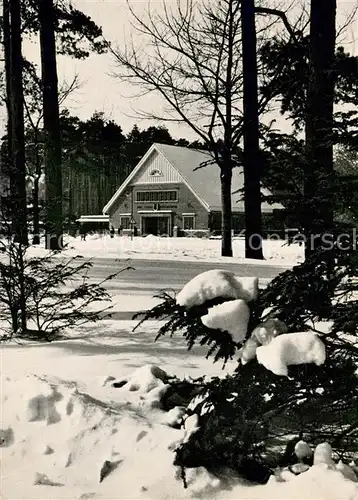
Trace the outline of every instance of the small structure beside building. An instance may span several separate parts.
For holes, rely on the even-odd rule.
[[[221,229],[221,195],[220,172],[218,165],[212,162],[212,157],[208,151],[154,143],[131,173],[118,189],[103,209],[103,214],[109,218],[109,224],[124,234],[132,232],[142,235],[204,235]],[[243,170],[236,167],[233,171],[232,186],[232,209],[233,215],[232,224],[234,231],[238,232],[244,229],[244,208],[243,195],[239,192],[243,187]],[[263,201],[262,206],[263,223],[264,229],[278,230],[282,224],[279,214],[283,208],[280,204],[271,205]],[[262,187],[262,193],[267,196],[271,193]]]
[[[108,231],[110,223],[109,220],[109,216],[100,214],[101,215],[83,215],[75,221],[79,224],[79,231],[84,240],[86,235],[87,234],[92,231]]]

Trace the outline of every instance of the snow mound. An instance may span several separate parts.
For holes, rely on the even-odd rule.
[[[166,383],[170,378],[166,372],[155,365],[147,364],[137,369],[125,379],[120,380],[112,383],[112,387],[120,388],[123,392],[136,393],[139,398],[140,406],[148,406],[151,408],[157,408],[161,407],[161,402],[164,395],[166,393],[170,386]]]
[[[148,364],[139,368],[133,372],[129,376],[127,380],[122,380],[123,384],[121,387],[126,390],[133,391],[137,391],[143,393],[148,393],[153,390],[164,384],[169,378],[166,372],[155,365]],[[120,382],[115,382],[114,385],[115,386],[120,384]]]
[[[293,478],[287,483],[280,486],[279,496],[271,498],[285,498],[293,499],[332,500],[342,499],[349,500],[357,500],[358,491],[354,483],[342,477],[341,473],[335,470],[331,470],[321,466],[313,466],[308,471]]]
[[[191,496],[205,497],[204,495],[210,495],[217,491],[221,485],[220,479],[215,476],[207,471],[204,467],[195,468],[187,469],[186,474],[186,478],[187,488]],[[178,476],[179,478],[180,471],[178,471]]]
[[[324,344],[314,332],[294,332],[296,333],[283,334],[276,337],[267,345],[257,347],[256,354],[258,362],[277,375],[288,376],[288,371],[287,366],[292,365],[296,365],[310,363],[314,363],[319,366],[325,362],[326,354]]]
[[[47,381],[32,375],[14,379],[3,377],[0,397],[2,494],[2,498],[55,499],[104,499],[114,498],[125,500],[132,498],[158,500],[199,498],[234,499],[249,500],[257,499],[336,500],[358,500],[358,489],[351,468],[340,462],[330,468],[331,450],[327,442],[316,447],[315,456],[321,455],[321,462],[298,476],[283,474],[284,483],[272,478],[267,485],[259,486],[244,484],[235,476],[227,478],[231,487],[201,467],[186,470],[187,489],[183,488],[180,469],[173,465],[173,443],[182,443],[199,430],[199,417],[194,414],[185,419],[183,428],[176,429],[163,422],[164,413],[154,409],[138,407],[134,404],[132,397],[141,391],[142,396],[156,390],[148,382],[149,374],[156,374],[164,378],[162,370],[155,365],[146,365],[142,371],[136,370],[132,379],[144,382],[138,391],[121,391],[108,385],[98,388],[109,396],[107,402],[80,391],[74,383],[69,384],[59,380]],[[183,408],[175,408],[170,417],[182,418]],[[156,377],[159,386],[164,381]]]
[[[124,396],[112,404],[105,403],[60,382],[50,382],[29,376],[16,380],[4,379],[1,397],[1,425],[3,440],[1,448],[2,495],[6,498],[85,498],[94,492],[89,498],[140,498],[145,490],[150,494],[150,498],[158,498],[156,490],[162,474],[172,482],[169,487],[181,491],[182,485],[176,479],[172,453],[168,449],[168,444],[184,434],[184,430],[178,430],[162,424],[158,418],[144,418],[141,410],[133,405],[128,397],[130,391],[120,391],[107,387],[102,389]]]
[[[245,338],[247,331],[248,324],[250,316],[250,310],[245,301],[241,299],[231,300],[215,306],[209,309],[207,314],[201,317],[202,323],[209,328],[230,332],[235,342],[242,342]]]
[[[238,299],[242,299],[247,301],[256,300],[258,293],[258,278],[254,277],[248,277],[242,278],[229,271],[215,269],[201,273],[188,282],[178,294],[176,300],[177,304],[188,308],[203,304],[207,301],[217,298]]]

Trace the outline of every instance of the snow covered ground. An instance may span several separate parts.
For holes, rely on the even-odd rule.
[[[179,472],[173,464],[173,449],[184,437],[184,430],[171,427],[172,416],[159,408],[157,401],[167,386],[162,370],[176,377],[224,376],[235,369],[237,361],[233,360],[223,369],[222,364],[205,359],[206,348],[198,347],[189,352],[180,336],[162,338],[153,342],[159,326],[157,322],[147,322],[133,332],[134,321],[103,320],[94,325],[80,327],[68,333],[68,338],[50,344],[20,343],[15,341],[1,346],[0,361],[1,376],[0,449],[1,469],[0,496],[2,500],[25,499],[124,499],[174,500],[179,499],[233,499],[358,500],[358,483],[348,480],[335,466],[317,465],[301,475],[272,476],[267,485],[256,486],[230,474],[224,480],[213,477],[203,468],[187,469],[188,488],[184,489]],[[118,243],[122,238],[83,241],[73,240],[73,252],[88,256],[118,256]],[[144,301],[135,296],[130,302],[123,294],[114,296],[114,311],[147,309],[157,302],[147,295]],[[162,257],[218,259],[205,253],[197,255],[192,246],[193,254],[183,256],[179,247],[169,253],[138,253],[133,255]],[[207,251],[215,241],[197,240],[203,245],[208,244]],[[120,382],[121,387],[112,387],[113,380]]]
[[[169,427],[167,414],[157,408],[158,392],[162,390],[164,383],[150,373],[149,365],[156,365],[169,374],[178,376],[223,375],[233,370],[236,363],[231,361],[223,371],[222,365],[205,359],[205,348],[196,348],[189,353],[180,337],[164,338],[154,344],[153,340],[158,328],[158,323],[150,322],[132,333],[133,321],[105,321],[90,327],[83,327],[72,333],[71,338],[50,344],[13,343],[2,346],[1,361],[2,384],[1,397],[1,498],[5,500],[15,499],[150,499],[154,500],[190,498],[243,499],[358,500],[357,484],[344,478],[340,472],[319,465],[296,477],[288,477],[286,482],[278,482],[273,478],[266,486],[254,486],[231,476],[224,482],[210,476],[205,469],[188,470],[188,489],[184,489],[176,468],[172,465],[173,455],[172,449],[176,442],[183,438],[183,431]],[[118,380],[129,380],[129,384],[121,388],[112,388],[109,377]]]
[[[288,245],[284,240],[265,240],[263,246],[265,260],[261,261],[244,259],[244,240],[240,238],[233,238],[233,250],[234,258],[221,257],[221,241],[217,239],[191,238],[171,238],[151,236],[130,238],[126,236],[116,236],[112,238],[108,235],[88,235],[85,242],[80,239],[66,236],[65,241],[71,248],[67,251],[71,254],[80,254],[86,257],[146,259],[166,259],[215,262],[252,262],[256,264],[266,264],[290,266],[303,260],[303,248],[296,244]],[[42,248],[31,248],[32,254],[42,252]]]

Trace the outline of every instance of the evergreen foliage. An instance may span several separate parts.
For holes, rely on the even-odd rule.
[[[9,227],[7,237],[0,239],[0,312],[1,330],[0,341],[6,341],[14,337],[24,339],[29,338],[40,341],[50,341],[60,337],[61,333],[66,329],[97,321],[106,315],[110,316],[109,310],[111,306],[98,307],[94,310],[91,305],[111,301],[110,296],[105,288],[105,284],[123,271],[131,268],[123,268],[107,277],[99,283],[89,283],[88,272],[93,264],[88,260],[83,260],[82,256],[65,257],[59,252],[51,251],[40,257],[29,257],[28,246],[13,241],[11,237],[11,231]]]
[[[289,377],[280,377],[269,371],[255,359],[244,365],[239,361],[234,373],[223,378],[215,377],[208,381],[202,378],[193,382],[193,387],[198,386],[201,398],[189,405],[188,414],[195,413],[199,416],[199,430],[175,450],[175,464],[181,466],[185,485],[185,468],[203,466],[216,473],[228,467],[254,481],[266,482],[276,465],[288,465],[292,457],[282,454],[288,440],[294,436],[302,437],[312,446],[328,440],[339,459],[358,458],[358,379],[357,375],[358,355],[357,341],[358,333],[358,283],[356,279],[357,258],[354,252],[342,251],[335,247],[324,255],[319,254],[276,277],[251,305],[251,321],[246,338],[258,324],[269,317],[279,318],[287,324],[289,333],[311,329],[318,333],[326,346],[327,358],[325,364],[319,367],[313,364],[289,366]],[[205,330],[199,319],[213,303],[185,310],[177,305],[173,294],[164,293],[158,296],[164,301],[144,315],[144,319],[164,319],[157,338],[165,334],[182,333],[187,341],[189,350],[195,344],[210,344],[209,338],[216,348],[209,347],[207,356],[215,353],[213,360],[234,358],[239,345],[230,341],[230,333],[217,330]],[[331,329],[320,330],[321,322],[329,322]]]
[[[214,354],[214,361],[221,359],[225,362],[233,357],[238,344],[234,342],[231,335],[227,332],[223,332],[207,328],[200,320],[201,316],[207,313],[209,308],[225,301],[222,299],[218,299],[207,302],[201,306],[195,306],[189,309],[176,304],[175,294],[164,291],[154,297],[164,301],[147,312],[142,311],[135,314],[133,320],[143,315],[143,317],[135,328],[137,328],[145,321],[149,320],[167,318],[167,322],[159,328],[155,341],[166,334],[172,336],[177,332],[181,332],[187,342],[189,351],[196,344],[210,346],[206,358]]]

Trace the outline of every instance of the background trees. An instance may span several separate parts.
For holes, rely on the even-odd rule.
[[[335,5],[331,3],[312,2],[313,15],[311,29],[315,32],[312,39],[309,34],[310,17],[304,12],[294,29],[294,36],[286,39],[276,35],[260,48],[260,57],[266,69],[267,78],[262,88],[263,95],[270,94],[279,100],[281,112],[293,125],[292,133],[283,133],[272,128],[264,131],[263,177],[289,210],[291,224],[308,233],[321,233],[323,229],[330,231],[339,222],[353,222],[346,211],[343,217],[342,205],[351,206],[356,202],[354,194],[356,183],[352,169],[347,179],[337,166],[337,176],[333,171],[333,148],[352,152],[357,149],[358,118],[357,111],[357,70],[358,58],[347,53],[342,47],[335,48],[335,24],[334,19]],[[322,12],[318,13],[320,8],[331,11],[329,17],[322,16]],[[317,44],[323,44],[321,57],[317,55]],[[337,163],[342,154],[335,154]],[[313,213],[322,221],[313,220]],[[306,132],[306,140],[302,139]]]
[[[14,9],[14,21],[12,21],[8,0],[4,1],[3,17],[5,30],[2,42],[6,53],[6,87],[8,95],[8,144],[12,149],[12,153],[7,161],[9,164],[16,150],[16,160],[11,163],[17,166],[16,176],[14,168],[10,171],[11,185],[17,192],[16,197],[13,191],[11,198],[16,201],[16,210],[13,210],[14,232],[19,233],[22,224],[22,234],[26,225],[26,203],[25,188],[26,182],[25,155],[18,146],[22,141],[14,143],[12,135],[15,126],[9,126],[15,110],[17,137],[21,136],[20,127],[24,128],[23,96],[20,96],[20,82],[23,86],[22,76],[28,71],[37,79],[38,86],[31,89],[37,94],[39,89],[44,96],[44,109],[41,115],[44,119],[46,132],[42,137],[46,159],[45,163],[52,168],[47,168],[47,202],[53,208],[47,211],[48,219],[47,229],[56,236],[47,240],[50,247],[61,246],[62,220],[61,167],[61,156],[60,133],[58,117],[58,96],[56,68],[56,52],[80,59],[88,57],[91,50],[101,54],[106,50],[107,44],[103,39],[101,29],[87,16],[65,1],[52,2],[48,0],[38,2],[33,0],[11,3],[10,7]],[[42,47],[42,76],[38,77],[34,66],[23,59],[21,55],[21,38],[25,36],[33,37],[41,33]],[[11,107],[11,97],[15,91],[17,98]],[[27,107],[28,116],[30,120],[32,112],[31,107]],[[18,125],[20,118],[22,125]],[[16,63],[12,63],[12,58]]]
[[[13,2],[4,2],[3,10],[4,18],[4,42],[6,36],[7,40],[4,44],[6,80],[6,96],[8,115],[8,129],[9,133],[8,138],[8,171],[10,175],[10,203],[9,207],[12,220],[12,230],[16,239],[23,244],[27,244],[28,238],[27,232],[26,209],[25,165],[24,123],[23,88],[22,75],[23,71],[21,45],[21,7],[20,0],[16,0]]]
[[[139,45],[127,45],[124,50],[118,49],[112,51],[119,64],[118,76],[132,83],[139,84],[145,93],[154,91],[161,95],[168,106],[161,115],[153,112],[153,117],[163,120],[173,120],[185,123],[193,130],[212,153],[213,161],[218,165],[222,191],[222,255],[232,256],[231,233],[231,219],[232,169],[238,166],[242,132],[242,67],[240,2],[232,0],[219,0],[218,2],[197,4],[189,0],[183,5],[179,4],[175,11],[163,4],[164,14],[160,14],[150,11],[144,20],[132,11],[132,16],[138,33],[142,35],[147,47],[151,47],[151,52],[141,50]],[[259,206],[254,217],[248,218],[247,239],[254,233],[261,234]],[[247,208],[252,211],[254,203],[259,204],[257,193]],[[261,101],[259,112],[265,108],[267,101]],[[204,168],[215,168],[205,164]],[[251,192],[253,184],[251,180]]]
[[[61,137],[59,115],[58,81],[57,74],[55,31],[55,13],[53,0],[40,0],[39,5],[40,40],[41,54],[41,62],[43,109],[44,149],[45,177],[45,194],[46,198],[45,215],[46,248],[53,250],[61,249],[63,245],[62,237],[63,227],[62,194]]]

